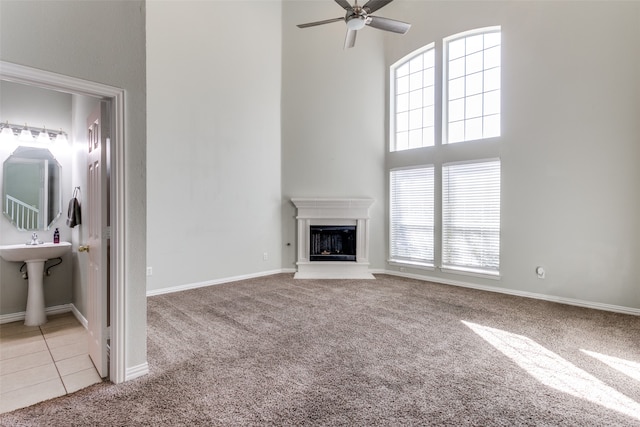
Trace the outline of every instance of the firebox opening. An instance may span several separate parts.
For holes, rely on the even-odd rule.
[[[356,261],[356,226],[334,226],[310,225],[310,261]]]

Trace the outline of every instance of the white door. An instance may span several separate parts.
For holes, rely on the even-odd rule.
[[[88,237],[86,241],[89,267],[88,276],[88,305],[87,309],[89,340],[89,354],[100,376],[105,378],[108,374],[107,345],[108,335],[107,318],[108,260],[107,244],[108,232],[107,175],[107,152],[109,132],[108,111],[106,102],[101,102],[99,108],[87,119],[88,133],[87,182],[88,187],[87,196],[87,212]]]

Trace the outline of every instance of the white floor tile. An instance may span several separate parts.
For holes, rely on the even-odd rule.
[[[87,340],[82,340],[71,344],[65,345],[58,347],[50,348],[50,351],[55,362],[57,362],[61,360],[80,355],[84,354],[88,354],[88,344]]]
[[[5,375],[32,368],[53,363],[53,360],[49,351],[46,350],[8,359],[0,360],[0,378]]]
[[[44,338],[40,332],[34,332],[36,331],[24,333],[19,336],[14,336],[3,338],[0,342],[0,360],[3,360],[37,352],[48,350]]]
[[[71,374],[64,376],[62,376],[62,380],[67,391],[67,393],[71,393],[97,383],[101,382],[102,380],[96,371],[93,367]]]
[[[69,358],[56,362],[56,364],[58,371],[61,376],[65,376],[73,373],[88,369],[94,369],[94,366],[88,354],[81,354],[83,355],[76,356]]]
[[[36,403],[51,399],[57,397],[65,395],[66,392],[61,379],[59,377],[48,381],[9,392],[0,394],[0,413],[4,413],[32,405]]]
[[[88,355],[88,334],[86,330],[71,313],[48,316],[48,322],[40,327],[26,326],[21,321],[0,325],[0,413],[8,412],[76,391],[102,381]]]
[[[58,371],[53,363],[35,367],[0,376],[0,393],[4,394],[8,392],[48,381],[59,377]]]

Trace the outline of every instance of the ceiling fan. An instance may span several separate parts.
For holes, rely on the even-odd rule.
[[[304,28],[326,24],[339,21],[345,21],[347,27],[347,31],[345,39],[344,48],[352,48],[355,44],[357,31],[367,26],[373,27],[381,30],[404,34],[410,29],[411,24],[383,17],[369,15],[390,3],[394,0],[369,0],[362,6],[358,5],[357,0],[351,5],[345,0],[335,0],[335,2],[346,10],[345,17],[336,18],[296,25],[300,28]]]

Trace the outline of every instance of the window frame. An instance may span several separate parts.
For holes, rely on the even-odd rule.
[[[440,249],[441,255],[440,268],[444,271],[450,271],[470,273],[486,276],[496,276],[500,274],[501,205],[502,171],[502,163],[500,158],[488,158],[486,159],[474,159],[469,161],[447,162],[442,165],[442,202],[441,209],[442,219],[441,232],[442,240]],[[449,245],[447,238],[448,227],[452,226],[457,222],[448,219],[446,215],[448,211],[447,206],[448,199],[445,189],[449,183],[446,172],[449,168],[468,167],[482,168],[485,164],[497,164],[497,187],[497,208],[498,212],[497,237],[497,268],[491,268],[487,265],[481,266],[466,265],[446,262]],[[466,203],[470,208],[460,213],[465,215],[465,221],[473,220],[471,213],[479,212],[478,206],[484,210],[495,206],[476,202],[478,196],[482,196],[482,200],[486,200],[488,196],[484,187],[482,191],[466,194],[470,203]],[[491,223],[488,227],[483,224],[474,231],[482,235],[491,230]],[[473,230],[470,226],[463,226],[464,233],[456,233],[456,240]],[[491,252],[491,246],[482,245],[483,252]],[[475,184],[480,177],[476,176],[474,182]],[[490,175],[485,173],[485,177],[489,179]],[[463,257],[468,259],[468,253]],[[489,190],[496,190],[492,186]],[[483,255],[478,258],[483,258],[487,255]],[[468,197],[472,195],[477,197]]]
[[[453,40],[472,35],[496,32],[500,33],[499,44],[500,48],[499,59],[500,105],[503,97],[502,82],[503,78],[502,67],[504,47],[502,26],[497,25],[474,29],[447,36],[414,50],[389,66],[388,71],[389,88],[388,92],[388,138],[386,158],[388,210],[387,223],[388,228],[387,265],[406,271],[431,270],[439,277],[470,276],[482,279],[500,280],[502,264],[502,216],[500,219],[498,257],[498,271],[487,271],[480,269],[461,269],[443,265],[443,166],[455,163],[473,163],[494,160],[499,160],[501,177],[504,166],[501,157],[501,145],[504,138],[502,127],[504,112],[500,108],[500,136],[450,143],[446,143],[447,113],[444,108],[447,102],[448,79],[445,62],[448,58],[446,40]],[[434,200],[433,265],[416,264],[408,260],[392,258],[391,171],[401,169],[418,168],[432,165],[434,169]],[[434,145],[397,150],[395,138],[396,82],[396,69],[431,48],[434,52]],[[502,204],[504,189],[500,181],[500,208]],[[485,45],[483,37],[483,50]]]
[[[435,41],[411,52],[400,59],[390,66],[389,80],[390,94],[390,98],[389,107],[390,111],[389,118],[389,143],[388,152],[394,152],[405,151],[418,148],[422,148],[434,146],[438,144],[437,132],[438,124],[437,120],[439,107],[438,106],[438,97],[436,93],[438,81],[437,69],[439,68]],[[419,56],[429,51],[433,51],[434,58],[433,73],[433,86],[434,90],[433,101],[433,145],[402,149],[398,151],[397,146],[396,132],[397,124],[397,112],[396,74],[396,70]]]
[[[502,31],[501,26],[491,26],[466,31],[442,38],[442,84],[441,89],[442,93],[441,106],[442,117],[441,132],[441,141],[442,145],[457,144],[463,142],[470,142],[483,140],[500,137],[502,134],[502,113],[501,109],[502,87],[502,63],[501,59],[502,47]],[[474,36],[490,34],[493,33],[500,33],[500,44],[491,47],[500,46],[500,64],[496,67],[492,68],[499,68],[499,78],[500,84],[498,89],[499,103],[500,108],[497,114],[499,117],[499,131],[497,135],[468,139],[450,142],[449,139],[449,119],[450,113],[449,108],[450,104],[449,95],[449,78],[448,78],[450,58],[450,52],[449,45],[454,42],[463,39]],[[484,95],[484,77],[484,73],[488,70],[484,68],[484,61],[481,70],[483,74],[483,89],[480,93]],[[485,116],[483,103],[483,113],[479,116],[484,122]],[[465,73],[461,76],[466,78],[468,75],[465,67]],[[463,124],[467,119],[466,112],[463,120]],[[484,45],[481,50],[473,53],[485,51]],[[460,99],[465,99],[469,96],[466,95]],[[463,57],[467,56],[466,51]]]
[[[435,216],[436,212],[436,183],[435,178],[436,170],[435,165],[430,164],[419,165],[406,167],[394,168],[389,170],[389,251],[389,255],[388,262],[400,265],[410,265],[417,268],[434,269],[436,264],[436,258],[435,235],[437,229]],[[431,230],[425,231],[433,236],[431,242],[427,242],[427,251],[432,253],[431,259],[414,257],[416,258],[397,256],[394,252],[392,243],[393,239],[393,226],[391,223],[393,216],[394,205],[393,200],[394,191],[393,186],[393,176],[394,172],[419,170],[422,169],[430,170],[431,175],[430,178],[433,185],[430,190],[431,196],[431,206],[432,212],[424,214],[431,217],[432,223],[425,226]]]

